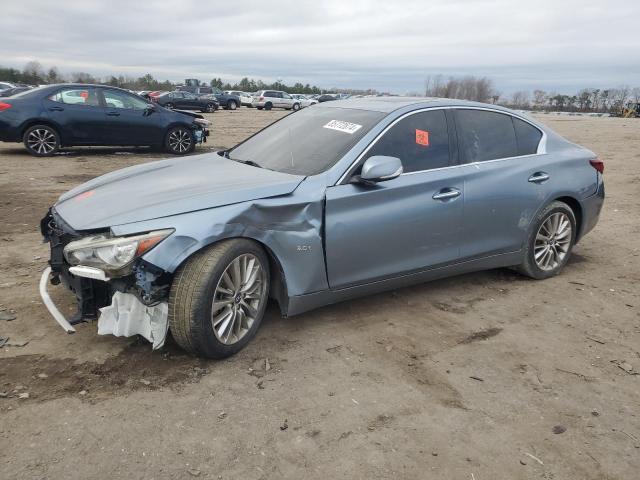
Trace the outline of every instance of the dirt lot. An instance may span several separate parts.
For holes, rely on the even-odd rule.
[[[115,169],[160,158],[161,154],[82,149],[50,159],[30,158],[20,146],[0,145],[0,303],[5,315],[15,310],[15,321],[0,320],[0,333],[15,343],[0,349],[0,479],[85,479],[89,478],[172,479],[197,477],[219,479],[324,478],[545,479],[637,479],[640,468],[640,189],[640,120],[544,116],[540,118],[563,135],[596,151],[606,163],[607,201],[598,227],[577,246],[574,257],[561,276],[542,282],[528,281],[507,269],[471,274],[336,305],[286,320],[271,306],[256,339],[243,352],[225,361],[206,361],[188,357],[172,345],[157,353],[138,340],[96,336],[96,324],[82,324],[75,335],[66,335],[49,316],[37,295],[37,282],[49,254],[38,233],[38,221],[60,193],[88,179]],[[246,109],[212,114],[213,135],[207,147],[232,145],[283,113]],[[53,298],[71,312],[74,302],[60,287]]]

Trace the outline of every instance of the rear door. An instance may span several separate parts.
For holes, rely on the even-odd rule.
[[[461,159],[465,166],[464,234],[462,235],[461,254],[462,258],[475,258],[520,250],[527,235],[531,219],[546,199],[552,170],[548,156],[542,153],[538,154],[538,146],[544,133],[531,124],[509,114],[479,109],[455,109],[455,116]]]
[[[139,97],[120,90],[101,89],[105,106],[105,120],[107,136],[106,141],[108,145],[151,145],[161,142],[164,134],[162,117],[160,113],[149,109],[149,104]]]
[[[63,145],[79,145],[102,144],[106,137],[106,122],[104,110],[96,87],[64,87],[44,100],[44,105],[51,120],[55,122],[59,127]]]
[[[456,145],[449,135],[445,110],[428,110],[410,114],[397,121],[365,152],[361,162],[374,155],[386,155],[400,158],[403,164],[404,173],[395,179],[378,183],[374,186],[366,186],[356,183],[346,183],[327,188],[326,196],[326,256],[329,284],[334,289],[371,282],[454,262],[458,258],[463,206],[464,182],[462,169],[456,167]]]

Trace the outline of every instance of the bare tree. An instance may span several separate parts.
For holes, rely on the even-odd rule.
[[[546,102],[546,98],[547,98],[546,92],[542,90],[537,89],[533,91],[533,99],[534,107],[538,109],[542,108]]]
[[[525,91],[517,91],[512,94],[512,99],[511,104],[516,108],[529,108],[530,102],[529,92]]]

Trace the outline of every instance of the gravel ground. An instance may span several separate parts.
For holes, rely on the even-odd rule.
[[[88,179],[119,168],[161,158],[163,154],[103,149],[75,149],[54,158],[40,159],[28,156],[19,145],[0,144],[0,311],[0,336],[9,336],[11,344],[0,348],[0,479],[180,479],[193,477],[223,479],[319,478],[558,479],[637,479],[640,468],[640,209],[640,120],[543,116],[538,117],[564,136],[597,152],[606,164],[607,199],[598,227],[579,244],[563,275],[537,283],[505,269],[456,277],[331,306],[286,320],[271,305],[256,339],[238,355],[225,361],[207,361],[189,357],[172,344],[157,353],[138,340],[97,336],[95,324],[82,324],[75,335],[66,335],[48,315],[37,294],[38,279],[48,257],[48,246],[41,243],[37,223],[59,194]],[[211,141],[199,152],[234,144],[285,113],[244,109],[207,115],[213,122]],[[54,289],[54,300],[70,313],[74,304],[67,291]]]

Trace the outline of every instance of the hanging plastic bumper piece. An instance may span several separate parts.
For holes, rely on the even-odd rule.
[[[120,337],[130,337],[139,334],[152,343],[154,350],[163,347],[168,329],[168,305],[165,301],[152,306],[145,306],[134,294],[116,292],[113,296],[111,305],[100,309],[101,314],[98,320],[98,334],[103,335],[111,334]]]

